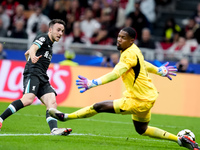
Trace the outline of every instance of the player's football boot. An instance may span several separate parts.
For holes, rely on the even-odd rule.
[[[69,135],[72,131],[72,129],[70,128],[56,128],[52,129],[52,130],[50,134],[53,135],[64,135],[65,136]]]
[[[2,127],[2,122],[0,122],[0,132]]]
[[[67,119],[67,118],[64,113],[61,112],[54,108],[50,108],[49,111],[50,116],[51,116],[61,121],[66,121]]]
[[[189,138],[187,135],[185,135],[180,137],[179,136],[178,143],[179,145],[187,148],[191,150],[200,150],[200,149],[197,143]]]

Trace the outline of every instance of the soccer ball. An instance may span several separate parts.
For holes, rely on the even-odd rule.
[[[177,135],[179,137],[186,135],[192,140],[195,141],[195,135],[194,134],[191,130],[187,129],[183,129],[185,130],[181,130]]]

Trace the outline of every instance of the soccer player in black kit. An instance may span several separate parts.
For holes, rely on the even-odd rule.
[[[57,120],[53,118],[49,115],[48,109],[54,107],[52,108],[57,108],[56,97],[56,93],[53,87],[50,85],[48,76],[47,75],[47,70],[51,61],[52,55],[52,46],[55,41],[58,42],[64,33],[65,26],[65,22],[59,19],[53,19],[49,24],[49,29],[48,33],[38,35],[34,40],[32,45],[29,50],[26,51],[25,56],[27,60],[23,75],[24,76],[23,81],[23,95],[21,99],[12,102],[7,108],[0,116],[0,129],[2,128],[2,124],[4,120],[22,108],[26,106],[28,106],[32,104],[36,96],[41,100],[46,107],[46,120],[50,128],[51,132],[50,134],[55,135],[68,135],[73,130],[69,128],[58,128],[57,125]]]

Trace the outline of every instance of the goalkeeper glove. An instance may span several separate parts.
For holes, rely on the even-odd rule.
[[[80,75],[78,76],[80,80],[76,80],[76,84],[78,87],[78,89],[82,89],[80,91],[80,93],[82,93],[91,88],[99,85],[101,83],[99,82],[98,84],[98,79],[90,80]]]
[[[176,76],[176,73],[173,73],[177,71],[177,70],[176,66],[168,66],[169,62],[167,62],[162,65],[162,66],[158,68],[158,70],[157,74],[164,77],[168,77],[171,81],[173,79],[169,76],[171,75]]]

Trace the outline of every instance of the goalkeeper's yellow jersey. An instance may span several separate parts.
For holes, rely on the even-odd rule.
[[[147,69],[148,66],[148,71],[153,66],[149,66],[149,64],[145,62],[143,55],[141,52],[141,50],[134,44],[131,45],[131,46],[121,53],[121,56],[119,62],[115,67],[113,71],[119,75],[120,76],[122,76],[123,83],[125,84],[126,91],[123,93],[125,97],[130,97],[141,100],[150,101],[154,100],[158,97],[158,93],[154,85],[149,77]],[[127,71],[125,72],[123,72],[123,71],[125,67]]]

